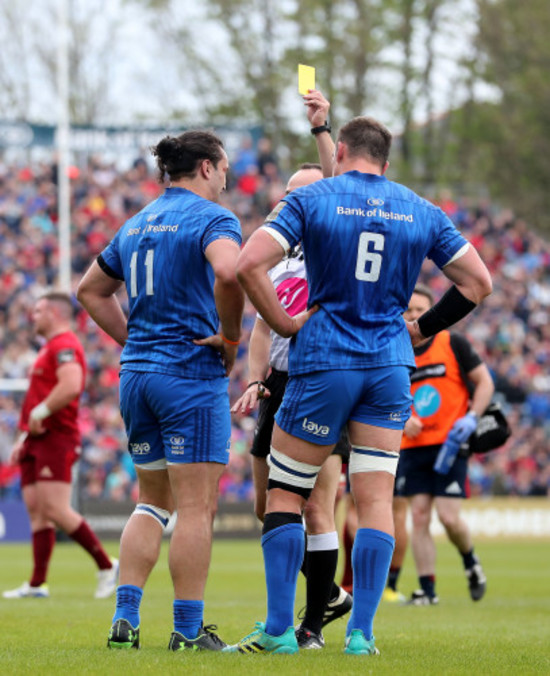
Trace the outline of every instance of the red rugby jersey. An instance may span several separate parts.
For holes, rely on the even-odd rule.
[[[32,368],[30,376],[30,383],[22,407],[19,424],[21,430],[28,431],[28,422],[30,411],[37,405],[44,400],[57,383],[57,369],[64,364],[75,362],[80,363],[83,373],[81,393],[84,388],[86,373],[86,364],[84,350],[77,336],[71,330],[56,335],[52,338],[42,347]],[[43,420],[44,427],[49,430],[56,430],[79,437],[78,414],[80,394],[66,406]]]

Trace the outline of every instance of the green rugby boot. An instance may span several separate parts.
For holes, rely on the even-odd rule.
[[[107,643],[107,648],[122,649],[129,649],[133,648],[140,649],[139,628],[134,628],[126,619],[119,619],[114,622],[110,630]]]
[[[182,634],[176,631],[172,632],[168,646],[169,650],[176,652],[179,651],[200,651],[204,650],[217,651],[224,649],[227,645],[215,632],[217,625],[208,625],[200,628],[197,637],[193,639],[188,639]]]
[[[380,654],[378,650],[375,646],[375,641],[374,636],[369,640],[366,639],[362,630],[358,629],[354,629],[346,639],[344,652],[347,654],[356,655],[378,655]]]
[[[236,644],[225,647],[223,652],[239,653],[248,655],[261,653],[282,654],[296,654],[299,650],[298,644],[293,626],[288,627],[286,631],[280,636],[271,636],[265,632],[265,624],[257,621],[255,630]]]

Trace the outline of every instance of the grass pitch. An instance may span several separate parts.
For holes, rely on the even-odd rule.
[[[114,599],[94,600],[95,579],[93,562],[73,543],[58,544],[54,553],[49,582],[51,599],[0,600],[0,668],[3,674],[97,674],[105,675],[180,674],[295,674],[301,676],[331,674],[469,674],[550,674],[550,589],[549,578],[550,542],[523,539],[514,541],[478,541],[476,548],[489,579],[486,597],[476,604],[470,601],[460,559],[452,546],[445,540],[438,541],[437,587],[440,606],[420,608],[381,604],[374,627],[381,657],[359,657],[343,655],[345,620],[337,620],[325,628],[326,648],[290,656],[246,656],[214,653],[172,654],[166,649],[172,626],[172,595],[167,564],[167,547],[165,543],[160,560],[147,585],[141,611],[142,650],[124,652],[107,650],[106,641],[114,607]],[[252,630],[256,620],[265,620],[265,596],[261,549],[258,541],[215,541],[206,601],[205,623],[216,623],[223,640],[234,643]],[[29,577],[30,546],[2,544],[0,548],[0,589],[13,588]],[[412,559],[408,553],[399,586],[408,596],[417,586]],[[305,591],[303,579],[299,580],[296,611],[303,605]],[[119,543],[108,543],[109,553],[116,555]]]

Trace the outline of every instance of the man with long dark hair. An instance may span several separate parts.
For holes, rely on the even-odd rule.
[[[241,242],[241,228],[235,216],[217,203],[226,183],[228,160],[220,138],[208,131],[188,131],[177,137],[166,137],[153,149],[162,182],[167,177],[171,183],[164,193],[127,222],[86,273],[79,286],[78,297],[97,324],[124,347],[121,357],[120,402],[128,437],[128,446],[136,467],[139,486],[138,503],[122,534],[120,582],[108,645],[113,648],[139,648],[140,605],[145,583],[159,556],[162,535],[174,510],[178,513],[170,545],[169,562],[175,597],[173,606],[174,628],[168,647],[172,650],[220,650],[225,644],[209,626],[203,626],[204,591],[210,562],[213,520],[217,503],[218,481],[228,460],[231,430],[227,378],[234,364],[241,334],[243,294],[234,275]],[[124,284],[128,295],[129,317],[125,318],[115,292]]]

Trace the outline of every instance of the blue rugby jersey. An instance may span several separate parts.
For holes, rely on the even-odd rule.
[[[219,319],[216,309],[213,290],[215,275],[203,252],[210,243],[220,238],[229,238],[241,245],[241,229],[237,218],[226,209],[183,188],[168,188],[165,193],[125,223],[99,257],[98,262],[108,274],[125,282],[129,302],[128,339],[121,355],[121,367],[136,371],[150,371],[203,379],[223,376],[225,372],[219,353],[207,346],[197,346],[191,341],[215,334],[219,327]]]
[[[309,286],[309,306],[317,304],[321,307],[291,341],[289,372],[295,374],[332,369],[357,369],[391,365],[406,365],[414,367],[414,356],[409,335],[402,317],[414,288],[423,261],[427,256],[440,268],[449,262],[467,243],[443,212],[405,187],[380,176],[352,171],[299,189],[287,195],[268,218],[264,227],[276,230],[292,246],[302,241]]]

